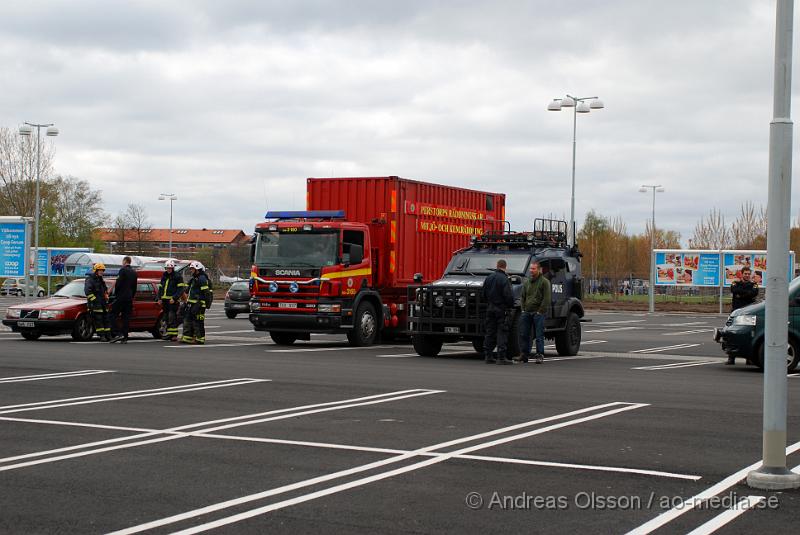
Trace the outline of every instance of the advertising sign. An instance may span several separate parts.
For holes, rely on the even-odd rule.
[[[656,275],[656,285],[718,287],[720,282],[720,254],[716,252],[710,253],[706,251],[662,251],[655,253]]]
[[[26,233],[27,223],[21,220],[12,218],[0,218],[0,277],[25,277],[26,247]]]
[[[78,252],[92,252],[91,248],[40,248],[38,252],[38,272],[39,276],[59,276],[65,274],[65,263],[67,258],[72,254]]]
[[[761,287],[765,284],[767,272],[767,251],[723,251],[724,286],[728,287],[741,276],[741,270],[745,267],[749,267],[752,273],[751,280]],[[794,252],[789,252],[789,263],[787,277],[790,282],[793,278]]]

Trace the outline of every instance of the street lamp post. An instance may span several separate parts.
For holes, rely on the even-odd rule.
[[[170,212],[169,235],[169,257],[172,257],[172,236],[173,214],[173,207],[172,205],[175,200],[177,200],[177,195],[172,193],[161,193],[158,198],[160,200],[170,200]]]
[[[562,99],[554,99],[547,107],[547,111],[561,111],[562,108],[568,107],[573,107],[573,130],[572,163],[571,197],[570,214],[570,220],[568,234],[572,236],[573,245],[575,241],[574,229],[575,223],[575,178],[576,156],[576,139],[577,113],[588,113],[593,109],[604,109],[604,103],[597,96],[591,97],[575,97],[568,94]],[[587,103],[588,99],[592,102]]]
[[[663,192],[666,190],[660,185],[642,185],[639,190],[640,192],[647,193],[648,189],[652,189],[652,209],[651,232],[650,273],[649,288],[649,312],[653,314],[654,310],[655,280],[655,255],[654,257],[656,227],[655,226],[655,206],[656,192]]]
[[[40,174],[41,170],[40,165],[40,136],[41,128],[46,128],[46,135],[52,137],[58,136],[59,130],[52,123],[48,124],[38,124],[25,122],[19,129],[19,135],[28,137],[32,135],[32,129],[36,128],[37,134],[36,138],[37,152],[37,171],[36,182],[35,205],[35,227],[34,260],[33,285],[32,292],[38,295],[38,256],[39,234],[40,206]]]

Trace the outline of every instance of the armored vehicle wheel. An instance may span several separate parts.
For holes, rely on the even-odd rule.
[[[473,338],[472,340],[472,344],[474,349],[478,354],[482,356],[484,352],[484,339],[482,338]]]
[[[441,350],[444,341],[439,337],[428,335],[412,335],[412,343],[415,350],[420,356],[431,357],[437,356]]]
[[[570,312],[566,319],[564,331],[557,333],[555,337],[556,347],[557,351],[560,356],[572,356],[577,355],[580,347],[581,337],[581,328],[579,318],[574,312]]]
[[[294,334],[285,332],[270,331],[270,336],[273,341],[278,345],[293,345],[297,338]]]

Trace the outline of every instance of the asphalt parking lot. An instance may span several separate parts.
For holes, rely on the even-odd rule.
[[[759,530],[794,534],[800,519],[800,492],[765,493],[743,486],[742,480],[761,455],[761,373],[742,364],[727,368],[710,332],[724,320],[721,316],[591,313],[592,322],[584,325],[584,351],[576,358],[560,358],[549,348],[544,365],[485,366],[468,344],[448,345],[442,358],[417,358],[408,344],[385,344],[368,348],[350,348],[342,336],[319,336],[290,348],[275,346],[242,317],[229,321],[217,306],[207,314],[207,346],[179,346],[139,333],[127,346],[72,342],[68,336],[29,342],[8,331],[0,332],[0,469],[2,473],[0,531],[8,533],[268,532],[405,533],[457,532],[624,533],[741,533]],[[800,465],[800,414],[797,408],[800,377],[789,377],[789,468]]]

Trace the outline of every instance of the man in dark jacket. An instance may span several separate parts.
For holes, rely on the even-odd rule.
[[[192,278],[189,283],[188,288],[188,305],[187,312],[184,322],[183,334],[180,341],[184,343],[201,345],[205,343],[205,332],[204,327],[205,313],[206,309],[210,306],[213,299],[211,285],[205,272],[204,267],[200,262],[195,261],[190,264],[189,268],[192,273]]]
[[[535,363],[539,364],[543,363],[544,343],[544,324],[547,312],[551,304],[551,285],[549,280],[541,274],[539,263],[534,261],[530,266],[530,277],[525,280],[521,295],[521,307],[520,334],[521,362],[528,362],[532,345],[531,334],[532,329],[536,343]]]
[[[84,292],[87,298],[87,305],[88,313],[92,315],[95,331],[99,336],[101,340],[106,342],[110,340],[110,332],[107,307],[108,303],[108,292],[106,284],[103,278],[105,267],[103,263],[95,263],[91,273],[86,276],[84,287]]]
[[[123,266],[119,271],[114,290],[115,299],[111,309],[111,323],[115,327],[116,335],[109,341],[112,343],[119,341],[121,343],[127,343],[128,339],[130,317],[133,309],[133,300],[136,293],[138,278],[137,274],[130,266],[132,260],[129,256],[123,257]],[[121,329],[116,329],[118,319],[121,314]]]
[[[505,271],[508,264],[503,258],[497,261],[495,272],[486,278],[483,285],[483,297],[487,304],[485,323],[486,336],[484,342],[484,350],[485,360],[487,364],[495,363],[495,357],[493,353],[496,344],[497,349],[496,360],[497,364],[512,364],[512,360],[507,355],[508,331],[514,304],[514,300],[510,282]]]
[[[181,298],[186,290],[187,285],[183,280],[182,276],[175,272],[175,261],[170,259],[165,262],[165,271],[159,284],[158,291],[159,296],[167,323],[166,335],[164,336],[164,340],[178,341],[178,321],[177,316]]]
[[[741,269],[741,280],[734,281],[731,285],[732,301],[732,306],[731,311],[735,310],[754,303],[758,292],[757,285],[751,279],[751,269],[746,266]]]

